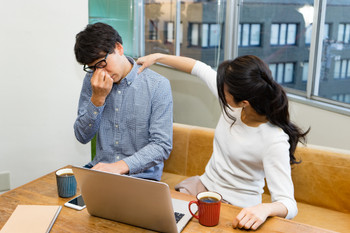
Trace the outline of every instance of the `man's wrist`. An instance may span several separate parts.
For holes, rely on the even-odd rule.
[[[127,164],[124,160],[121,160],[115,163],[117,165],[119,170],[120,170],[120,174],[128,174],[130,170],[128,165]]]
[[[91,102],[97,107],[99,107],[103,106],[105,102],[105,98],[103,97],[97,97],[93,95],[91,98]]]

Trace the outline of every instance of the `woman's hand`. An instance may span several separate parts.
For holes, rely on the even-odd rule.
[[[240,228],[256,230],[261,224],[265,222],[266,218],[269,216],[269,212],[267,206],[264,205],[266,204],[259,204],[259,205],[242,209],[240,213],[233,219],[233,227],[236,228]]]
[[[282,203],[278,202],[275,202],[271,203],[263,203],[252,207],[244,208],[241,211],[233,220],[233,227],[236,228],[240,228],[256,230],[258,227],[266,221],[267,217],[272,216],[276,216],[283,217],[283,218],[287,215],[288,211],[287,209]]]
[[[138,64],[142,66],[139,68],[138,73],[141,73],[145,68],[149,67],[158,61],[156,60],[162,55],[158,53],[154,53],[156,54],[152,54],[142,57],[138,58],[136,62]]]

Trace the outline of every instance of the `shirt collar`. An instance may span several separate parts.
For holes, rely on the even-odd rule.
[[[128,60],[133,66],[131,70],[124,79],[127,84],[127,85],[131,85],[134,80],[138,74],[137,74],[139,66],[131,57],[126,56],[126,57]]]

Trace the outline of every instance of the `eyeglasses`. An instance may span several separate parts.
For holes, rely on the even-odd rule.
[[[97,68],[103,68],[107,66],[107,62],[106,60],[109,54],[108,52],[105,57],[94,65],[92,66],[87,66],[86,63],[83,67],[83,70],[89,73],[93,73]]]

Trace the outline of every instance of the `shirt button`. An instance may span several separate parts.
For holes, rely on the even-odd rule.
[[[121,94],[121,91],[118,91],[118,94]]]
[[[94,114],[96,115],[98,112],[95,111]]]
[[[120,159],[120,156],[116,156],[116,159]]]
[[[115,111],[118,112],[119,110],[120,109],[116,108]]]
[[[117,129],[119,127],[117,123],[115,126]]]
[[[89,124],[89,127],[93,126],[91,125],[93,124]]]
[[[132,84],[130,83],[132,82],[128,82],[128,85]]]
[[[118,141],[115,142],[118,146],[119,142]]]

